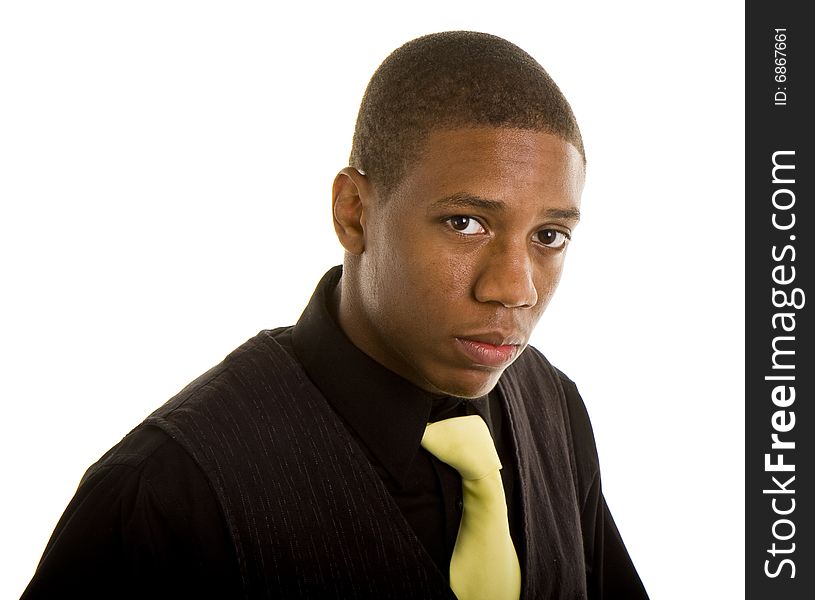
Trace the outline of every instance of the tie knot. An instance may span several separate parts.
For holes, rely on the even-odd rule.
[[[480,479],[500,469],[501,464],[487,425],[479,415],[462,416],[428,424],[421,442],[422,447],[442,461],[456,469],[465,480],[475,480]]]

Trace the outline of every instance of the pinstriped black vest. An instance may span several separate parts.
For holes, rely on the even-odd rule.
[[[234,541],[246,598],[329,598],[392,599],[454,598],[445,579],[421,545],[368,460],[299,365],[265,332],[261,332],[188,386],[145,421],[159,427],[181,444],[201,467],[216,492]],[[531,347],[506,371],[499,384],[507,403],[518,465],[523,511],[524,598],[585,598],[585,576],[577,494],[573,486],[547,486],[548,474],[562,471],[554,480],[574,480],[574,463],[564,393],[552,366]],[[511,376],[518,368],[524,371],[524,377]]]

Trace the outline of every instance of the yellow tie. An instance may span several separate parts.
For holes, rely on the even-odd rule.
[[[501,464],[487,425],[478,414],[444,420],[427,425],[421,445],[440,460],[455,468],[462,477],[463,499],[463,514],[450,565],[450,585],[459,600],[517,600],[520,594],[521,580],[520,567],[510,535],[506,501],[499,471]]]

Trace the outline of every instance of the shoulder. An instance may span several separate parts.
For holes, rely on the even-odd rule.
[[[158,428],[143,425],[139,425],[109,450],[92,466],[91,470],[99,468],[114,466],[124,466],[137,470],[145,467],[158,451],[169,448],[172,453],[173,440]]]
[[[549,388],[557,391],[562,403],[564,416],[581,474],[585,478],[591,479],[599,468],[595,440],[589,415],[582,397],[575,382],[561,370],[553,365],[538,349],[530,345],[507,371],[509,377],[522,381],[527,395],[538,392],[541,387],[541,380],[548,382]]]
[[[185,449],[162,430],[153,426],[142,424],[131,432],[88,469],[81,481],[78,493],[96,498],[98,502],[107,503],[110,509],[125,512],[135,511],[156,514],[173,512],[186,521],[188,517],[185,506],[201,502],[213,494],[202,471]]]
[[[212,405],[221,404],[227,406],[236,399],[251,399],[261,390],[277,389],[282,379],[299,380],[305,377],[299,364],[293,357],[291,347],[291,327],[262,331],[242,344],[227,355],[221,362],[199,376],[158,409],[148,418],[147,422],[163,419],[180,410],[197,410],[203,403]]]
[[[159,560],[173,562],[172,556],[185,549],[187,555],[202,559],[212,554],[219,557],[230,548],[229,538],[224,515],[211,482],[199,465],[183,446],[159,428],[143,423],[131,432],[88,470],[79,487],[77,495],[119,524],[121,540],[128,540],[129,546],[140,545],[150,548]]]
[[[574,443],[577,448],[584,449],[588,455],[594,457],[592,461],[596,463],[596,445],[590,418],[586,406],[575,382],[559,369],[555,368],[564,391]]]
[[[511,367],[506,370],[507,378],[521,381],[527,384],[538,384],[542,381],[546,381],[551,385],[563,396],[569,415],[580,421],[588,421],[588,415],[583,400],[574,381],[558,368],[553,365],[542,352],[533,346],[529,345]]]
[[[264,377],[275,377],[276,371],[257,367],[260,359],[277,359],[282,369],[291,367],[291,361],[287,360],[291,345],[291,327],[283,327],[275,329],[262,331],[228,354],[224,360],[199,376],[152,414],[166,414],[195,398],[199,399],[229,391],[241,384],[251,383],[251,378],[245,377],[249,371],[262,371]],[[192,475],[202,474],[200,469],[183,445],[164,428],[156,425],[149,417],[101,457],[85,474],[83,482],[98,472],[115,471],[123,476],[128,473],[150,478],[159,478],[167,468],[174,470],[182,468]]]
[[[533,346],[529,345],[512,365],[505,371],[505,378],[516,385],[526,388],[525,391],[548,391],[556,394],[564,399],[569,414],[575,413],[581,416],[585,415],[585,407],[576,385],[565,373],[553,365],[542,352]]]
[[[506,374],[509,378],[536,379],[546,378],[551,379],[552,383],[570,399],[577,399],[582,404],[576,385],[565,373],[551,363],[543,353],[532,345],[528,345],[514,363],[507,369]]]
[[[223,503],[228,481],[242,485],[252,481],[254,458],[259,453],[270,458],[262,467],[283,477],[292,461],[302,462],[305,450],[312,451],[315,432],[324,431],[323,439],[339,444],[347,443],[338,420],[325,399],[311,382],[300,364],[278,340],[286,329],[262,331],[232,352],[220,363],[196,379],[148,417],[142,425],[160,428],[179,446],[185,450],[212,485],[218,498]]]

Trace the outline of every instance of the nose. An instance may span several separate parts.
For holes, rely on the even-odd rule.
[[[525,244],[514,244],[494,249],[485,259],[474,287],[475,298],[480,302],[496,302],[508,308],[534,307],[539,299],[534,279],[534,265]]]

